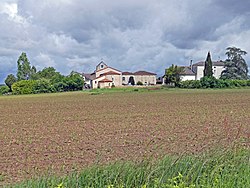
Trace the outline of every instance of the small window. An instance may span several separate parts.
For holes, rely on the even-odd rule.
[[[95,85],[97,82],[98,81],[95,81]]]
[[[125,81],[125,77],[122,77],[122,81]]]
[[[112,81],[114,81],[114,78],[112,76]]]
[[[103,68],[103,64],[102,63],[100,67]]]

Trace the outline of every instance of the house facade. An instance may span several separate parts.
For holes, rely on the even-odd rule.
[[[221,76],[222,71],[225,70],[224,62],[222,61],[215,61],[217,62],[212,62],[212,66],[213,76],[217,79],[219,79]],[[192,65],[192,70],[196,75],[196,80],[200,80],[203,76],[204,78],[204,74],[205,62],[201,61],[201,62],[196,63]]]
[[[83,75],[85,82],[85,88],[94,88],[92,89],[99,88],[108,88],[127,85],[135,85],[139,82],[140,82],[145,85],[155,85],[156,83],[156,74],[145,71],[138,71],[134,73],[130,72],[122,72],[114,68],[110,67],[102,61],[96,66],[96,67],[95,71],[93,73],[89,74],[83,74]]]
[[[204,74],[205,62],[203,61],[201,61],[194,64],[191,63],[190,66],[183,66],[184,69],[180,76],[182,81],[189,80],[200,80],[203,76],[204,78]],[[212,66],[213,76],[217,79],[219,79],[223,70],[225,70],[224,64],[223,61],[217,61],[215,62],[211,62],[213,63]]]
[[[138,71],[133,73],[129,72],[123,72],[122,75],[122,84],[125,85],[133,85],[133,81],[135,86],[138,82],[140,82],[144,85],[155,85],[156,83],[156,74],[145,71]]]
[[[191,80],[195,80],[196,79],[196,75],[195,72],[192,71],[191,67],[187,66],[182,66],[183,70],[181,74],[180,73],[180,77],[182,81]]]

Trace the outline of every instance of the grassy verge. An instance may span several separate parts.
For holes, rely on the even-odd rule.
[[[90,188],[109,188],[113,187],[122,188],[132,188],[136,187],[141,188],[180,188],[203,187],[214,188],[219,187],[223,187],[227,188],[232,187],[250,187],[250,151],[242,149],[232,149],[229,151],[218,151],[213,153],[212,155],[208,153],[197,156],[167,157],[159,161],[155,162],[148,160],[138,163],[132,163],[128,162],[124,163],[119,163],[106,166],[98,166],[86,169],[79,173],[74,173],[65,177],[50,177],[26,181],[17,185],[11,186],[17,188],[28,187],[41,188],[46,187],[69,188],[77,187]]]
[[[83,90],[83,92],[92,93],[92,94],[95,93],[105,93],[122,92],[138,92],[155,91],[165,89],[167,89],[167,87],[164,87],[160,85],[158,86],[125,86],[121,87],[107,88],[95,89],[87,90]]]

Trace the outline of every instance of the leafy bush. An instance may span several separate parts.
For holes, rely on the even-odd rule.
[[[179,87],[182,88],[190,88],[195,89],[196,88],[197,89],[202,87],[201,82],[198,80],[185,80],[187,81],[183,81],[179,83]]]
[[[8,86],[1,86],[0,89],[0,95],[2,95],[8,93],[10,90]]]
[[[53,84],[53,86],[57,92],[61,92],[65,91],[65,89],[67,86],[67,84],[63,82],[57,82]]]
[[[216,88],[217,83],[217,79],[214,77],[202,77],[200,80],[200,81],[202,88]]]
[[[83,87],[84,82],[82,78],[79,76],[81,75],[75,74],[68,76],[63,79],[62,81],[64,84],[63,90],[66,91],[74,91],[81,90]]]
[[[17,82],[12,85],[12,90],[13,94],[17,95],[20,94],[31,94],[44,93],[48,93],[55,92],[56,90],[53,85],[52,86],[48,79],[41,79],[39,80],[25,80],[19,81]]]
[[[35,93],[35,87],[36,81],[34,80],[22,80],[20,81],[19,81],[13,84],[12,87],[12,93],[15,94],[30,94]]]
[[[228,88],[239,87],[243,87],[250,86],[250,80],[233,80],[217,79],[213,77],[204,77],[200,79],[202,80],[188,80],[180,82],[179,87],[182,88],[191,88],[189,89],[197,88],[195,89],[202,88]]]
[[[39,79],[41,80],[37,80],[35,83],[34,88],[34,93],[51,93],[56,91],[56,90],[52,84],[51,84],[49,80],[45,79]]]
[[[137,85],[143,85],[143,84],[140,80],[139,82],[138,80]]]
[[[47,93],[57,92],[70,91],[74,91],[81,90],[83,86],[84,82],[82,78],[78,74],[74,74],[74,75],[67,76],[67,77],[59,75],[53,76],[53,78],[51,79],[47,79],[43,78],[36,80],[24,80],[17,82],[12,85],[12,88],[13,94],[28,94]]]

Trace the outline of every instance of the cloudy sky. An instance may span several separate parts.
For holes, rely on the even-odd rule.
[[[63,74],[68,74],[73,70],[81,72],[90,72],[94,70],[95,65],[103,59],[108,65],[123,71],[130,71],[145,70],[157,73],[159,75],[163,74],[165,68],[172,64],[183,65],[188,65],[191,59],[195,62],[206,59],[207,51],[211,51],[213,60],[225,59],[225,48],[229,46],[236,46],[250,53],[250,0],[224,0],[100,0],[42,0],[38,1],[32,0],[0,0],[0,83],[3,83],[7,75],[11,73],[16,74],[17,60],[21,52],[26,52],[31,63],[39,70],[45,67],[53,66]],[[244,57],[250,66],[250,54]]]

